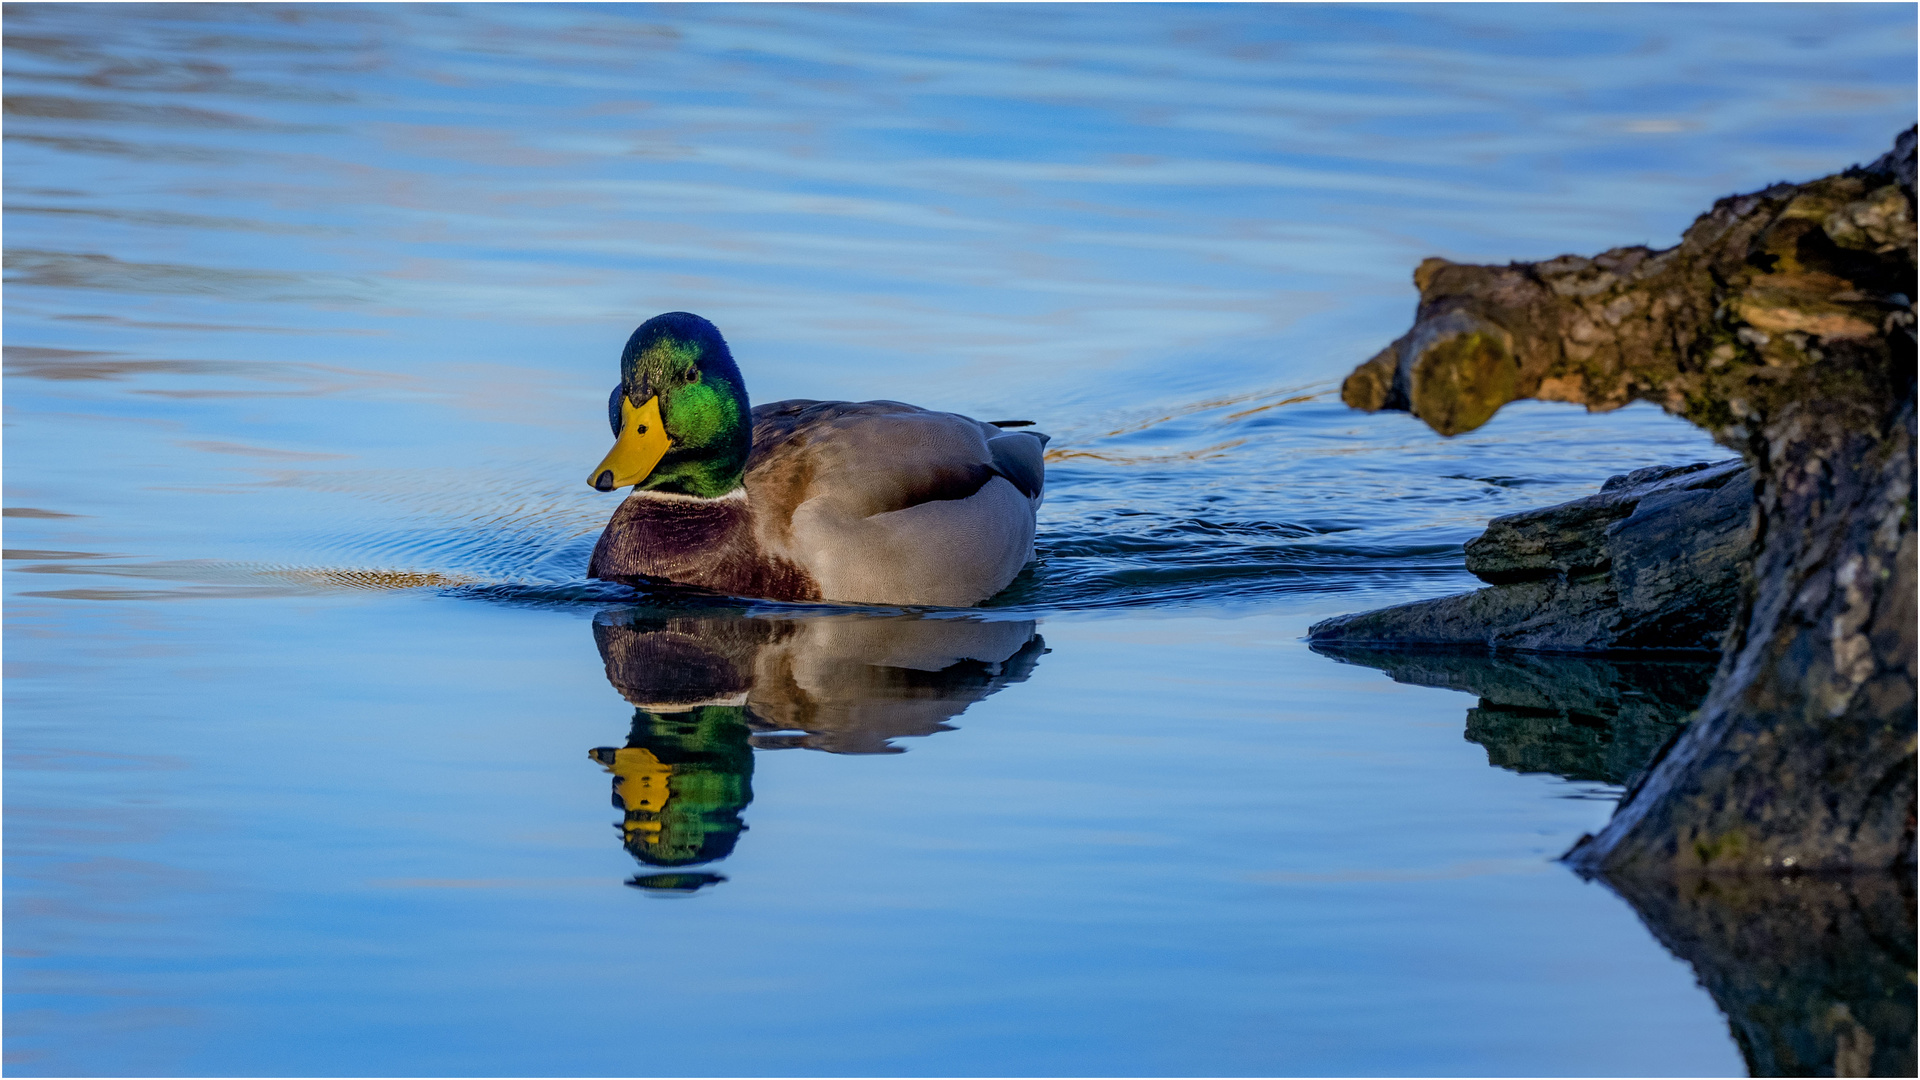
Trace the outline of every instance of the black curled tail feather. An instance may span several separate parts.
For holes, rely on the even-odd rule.
[[[1049,437],[1041,433],[1021,431],[1000,436],[987,440],[987,446],[992,456],[994,472],[1006,478],[1029,499],[1039,496],[1044,486],[1044,446]]]

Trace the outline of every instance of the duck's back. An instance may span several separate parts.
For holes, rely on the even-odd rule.
[[[1035,512],[1042,499],[1044,434],[1007,430],[965,417],[887,401],[851,403],[790,400],[754,408],[753,449],[745,479],[758,542],[764,551],[800,566],[816,582],[821,598],[868,603],[973,605],[1003,589],[1032,556]]]

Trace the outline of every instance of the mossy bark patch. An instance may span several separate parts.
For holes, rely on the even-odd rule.
[[[1445,436],[1472,430],[1484,424],[1500,407],[1518,395],[1520,382],[1519,365],[1501,334],[1475,331],[1450,335],[1430,344],[1413,362],[1410,374],[1412,412]]]

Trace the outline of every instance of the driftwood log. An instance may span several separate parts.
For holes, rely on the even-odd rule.
[[[1346,379],[1342,398],[1357,409],[1406,409],[1446,436],[1477,428],[1506,402],[1524,398],[1579,403],[1599,412],[1644,399],[1691,421],[1746,458],[1755,483],[1753,558],[1712,689],[1694,722],[1627,797],[1608,826],[1568,854],[1576,868],[1605,875],[1886,869],[1913,866],[1915,846],[1915,142],[1909,129],[1881,159],[1822,179],[1721,199],[1667,251],[1637,247],[1496,268],[1428,259],[1414,273],[1421,297],[1413,329]]]

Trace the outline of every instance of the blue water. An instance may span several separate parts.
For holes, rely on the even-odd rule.
[[[1744,1068],[1713,1001],[1617,896],[1551,861],[1609,814],[1617,785],[1496,767],[1462,729],[1473,695],[1407,684],[1306,650],[1304,627],[1327,615],[1469,588],[1459,548],[1495,515],[1579,496],[1628,468],[1729,456],[1658,410],[1518,404],[1461,438],[1339,405],[1338,379],[1406,328],[1419,258],[1501,261],[1674,240],[1712,198],[1877,157],[1915,109],[1915,11],[1906,6],[106,6],[17,4],[6,8],[6,1060],[13,1075],[294,1074],[872,1075],[1727,1074]],[[604,404],[619,347],[639,320],[675,308],[705,314],[727,334],[754,397],[883,398],[1035,423],[1054,437],[1036,564],[981,613],[921,613],[647,597],[583,578],[587,553],[614,500],[579,482],[606,447]],[[716,792],[699,824],[633,856],[603,757],[646,744]],[[712,859],[662,859],[690,835]]]

